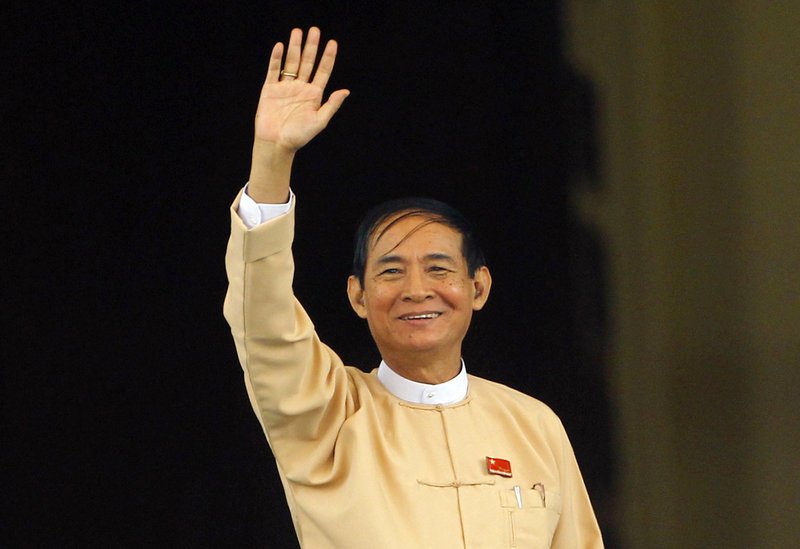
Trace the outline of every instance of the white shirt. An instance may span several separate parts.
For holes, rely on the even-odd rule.
[[[379,380],[386,389],[396,397],[407,402],[421,404],[442,405],[453,404],[466,398],[468,387],[467,373],[462,359],[460,372],[456,377],[443,383],[431,385],[410,380],[398,374],[382,361],[379,367],[377,375]]]
[[[404,401],[419,404],[444,405],[458,402],[466,398],[468,390],[468,381],[466,369],[462,358],[462,366],[460,372],[455,378],[440,384],[432,385],[413,381],[403,377],[393,371],[383,360],[379,367],[377,377],[382,384],[391,394]],[[289,200],[284,204],[261,204],[254,201],[247,193],[247,185],[242,195],[237,212],[246,226],[251,229],[256,226],[288,212],[295,198],[291,190]]]

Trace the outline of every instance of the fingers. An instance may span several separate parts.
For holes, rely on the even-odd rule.
[[[327,44],[320,60],[319,65],[313,79],[312,84],[324,90],[332,73],[338,48],[337,43],[333,40],[329,40]]]
[[[315,72],[314,70],[319,46],[320,30],[316,27],[310,27],[305,44],[303,44],[303,31],[298,28],[292,29],[286,52],[286,57],[281,71],[281,60],[284,48],[282,43],[277,43],[273,49],[270,59],[268,72],[265,84],[295,80],[310,82],[323,91],[327,85],[334,67],[338,46],[334,40],[328,40]],[[313,72],[313,80],[310,79]]]
[[[298,74],[298,79],[304,81],[309,81],[312,72],[315,64],[320,36],[320,30],[316,27],[311,27],[308,32],[307,38],[304,46],[302,50],[302,54]]]
[[[289,43],[287,49],[283,72],[297,75],[299,69],[301,57],[301,48],[303,33],[301,29],[296,28],[291,31]]]
[[[283,51],[283,44],[279,42],[275,44],[271,53],[265,84],[275,83],[279,80]]]

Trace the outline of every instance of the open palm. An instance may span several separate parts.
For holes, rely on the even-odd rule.
[[[266,79],[262,89],[255,121],[255,138],[293,151],[302,147],[324,129],[349,93],[347,90],[337,90],[323,103],[323,95],[334,65],[338,45],[333,41],[328,42],[314,72],[320,35],[319,29],[312,27],[309,31],[305,46],[301,48],[302,32],[299,28],[292,31],[286,53],[286,59],[282,71],[283,44],[279,43],[272,50]]]

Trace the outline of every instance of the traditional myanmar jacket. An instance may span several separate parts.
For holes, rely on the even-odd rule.
[[[431,405],[408,403],[392,395],[372,373],[344,365],[338,355],[319,340],[311,321],[292,293],[293,266],[292,251],[294,210],[249,230],[236,213],[236,202],[231,212],[232,228],[226,259],[229,282],[224,311],[231,327],[250,400],[274,454],[298,538],[304,548],[368,549],[533,548],[555,547],[569,549],[602,547],[601,536],[570,443],[559,419],[544,403],[497,383],[469,375],[468,397],[452,405]]]

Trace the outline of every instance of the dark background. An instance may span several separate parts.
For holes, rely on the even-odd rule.
[[[296,542],[272,457],[247,400],[233,345],[221,309],[226,284],[223,258],[229,222],[228,205],[247,177],[254,111],[272,43],[287,39],[291,27],[317,25],[341,46],[329,91],[347,86],[352,93],[327,130],[297,156],[292,187],[298,195],[295,288],[323,338],[348,362],[370,370],[380,361],[365,326],[350,310],[344,291],[353,229],[366,209],[380,200],[413,193],[452,202],[477,224],[495,282],[487,309],[477,315],[463,352],[470,372],[512,385],[549,403],[564,420],[604,530],[613,536],[613,459],[603,369],[602,257],[589,232],[575,223],[569,207],[570,180],[591,168],[585,145],[586,114],[575,105],[576,79],[564,61],[558,2],[391,4],[344,2],[323,9],[306,2],[186,3],[139,2],[128,4],[3,7],[3,65],[9,86],[5,88],[1,123],[12,142],[4,147],[6,283],[4,291],[3,412],[7,483],[3,538],[9,546],[183,546],[292,547]]]

